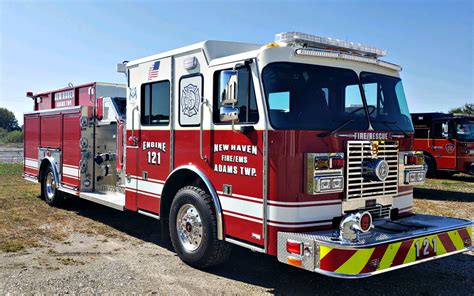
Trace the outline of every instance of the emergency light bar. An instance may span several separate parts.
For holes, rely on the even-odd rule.
[[[349,51],[363,56],[374,57],[381,57],[386,55],[386,50],[376,48],[356,43],[350,42],[345,41],[333,38],[322,37],[298,32],[283,32],[275,35],[275,42],[293,43],[300,44],[304,44],[310,47],[323,49],[330,50],[330,49],[334,50]]]
[[[397,71],[401,71],[402,67],[398,65],[378,59],[374,57],[373,58],[358,56],[337,52],[326,51],[306,48],[304,49],[297,49],[295,53],[296,55],[311,56],[316,56],[321,57],[338,59],[349,60],[360,62],[377,65],[386,68]]]

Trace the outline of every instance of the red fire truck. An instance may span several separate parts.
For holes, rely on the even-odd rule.
[[[87,199],[120,210],[134,211],[161,220],[162,234],[169,237],[179,257],[189,265],[203,268],[224,262],[233,244],[277,257],[281,262],[330,276],[353,278],[363,277],[466,251],[471,247],[471,221],[412,213],[413,185],[425,182],[424,154],[413,150],[413,127],[399,76],[400,66],[379,59],[385,54],[383,50],[340,40],[291,32],[277,34],[275,42],[264,45],[217,41],[208,41],[117,65],[117,70],[127,76],[126,88],[97,83],[37,94],[28,94],[35,102],[35,112],[25,114],[25,179],[41,183],[42,193],[47,203],[57,206],[66,195]]]
[[[412,113],[412,120],[415,128],[414,141],[414,148],[423,151],[428,169],[428,175],[434,175],[437,173],[442,173],[449,176],[457,172],[462,172],[474,174],[474,116],[465,114],[427,113]]]

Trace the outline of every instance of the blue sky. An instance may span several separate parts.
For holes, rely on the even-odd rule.
[[[125,83],[123,75],[115,72],[115,64],[124,60],[131,60],[208,39],[239,41],[265,44],[272,41],[275,33],[286,31],[298,31],[357,42],[383,48],[388,50],[387,60],[403,65],[402,77],[411,112],[432,111],[444,111],[474,100],[473,60],[474,14],[472,1],[423,1],[419,0],[379,1],[197,1],[186,2],[182,1],[22,1],[0,0],[0,106],[13,110],[21,123],[22,113],[32,109],[31,100],[25,97],[25,91],[42,91],[66,86],[70,82],[76,85],[91,81],[116,82]]]

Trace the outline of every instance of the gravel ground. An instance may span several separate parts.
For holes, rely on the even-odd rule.
[[[21,148],[12,148],[0,147],[0,163],[21,163],[23,160],[23,149]]]
[[[45,241],[41,248],[30,248],[14,253],[0,253],[0,294],[65,293],[125,293],[206,294],[330,294],[338,293],[365,294],[369,291],[374,294],[404,295],[419,294],[447,294],[474,295],[473,277],[474,257],[472,252],[457,255],[427,263],[360,280],[345,280],[330,278],[291,267],[280,263],[273,257],[255,253],[239,247],[234,247],[231,259],[223,266],[201,271],[188,266],[181,262],[168,245],[161,242],[159,238],[159,222],[134,213],[123,213],[84,201],[76,200],[65,209],[74,212],[86,219],[112,226],[122,235],[116,236],[93,235],[73,232],[62,242]]]

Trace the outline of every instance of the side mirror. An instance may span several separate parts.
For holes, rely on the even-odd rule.
[[[220,108],[220,121],[223,122],[238,122],[239,118],[239,109],[235,107],[225,106],[224,106]]]
[[[453,138],[453,134],[452,129],[449,123],[447,122],[442,124],[442,134],[444,138],[449,139]]]
[[[221,105],[229,105],[237,103],[238,93],[238,71],[234,70],[225,70],[220,73],[219,87],[220,95],[219,93],[220,101]]]
[[[96,112],[96,116],[97,120],[102,120],[103,118],[103,97],[98,97],[97,100]]]

